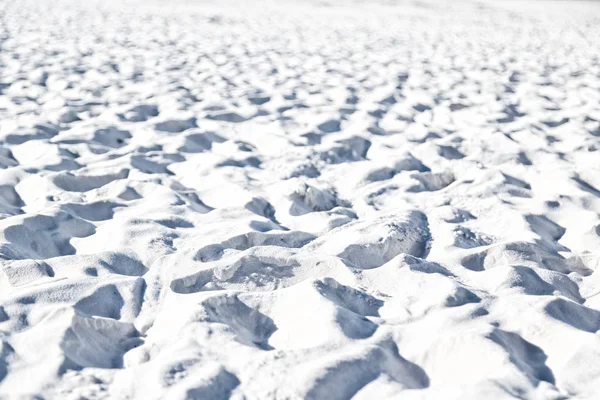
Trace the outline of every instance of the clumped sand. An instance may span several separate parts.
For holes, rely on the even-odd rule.
[[[446,399],[596,399],[600,391],[600,6],[598,2],[390,1],[150,1],[0,0],[0,397],[13,399]]]

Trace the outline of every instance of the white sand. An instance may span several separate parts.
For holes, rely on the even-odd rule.
[[[196,1],[2,0],[0,12],[0,398],[15,399],[477,399],[597,399],[600,390],[600,3],[568,1],[441,2],[421,1]]]

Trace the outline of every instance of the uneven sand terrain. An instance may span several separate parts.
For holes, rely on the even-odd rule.
[[[600,2],[547,1],[275,1],[0,0],[0,398],[15,399],[461,399],[597,399],[600,388]]]

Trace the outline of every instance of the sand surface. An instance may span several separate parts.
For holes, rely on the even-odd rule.
[[[351,399],[598,399],[600,383],[600,3],[569,1],[282,1],[1,0],[0,5],[0,399]]]

